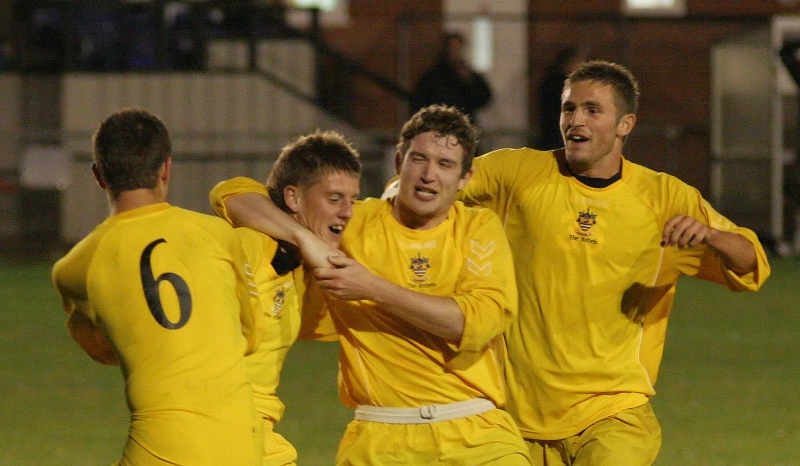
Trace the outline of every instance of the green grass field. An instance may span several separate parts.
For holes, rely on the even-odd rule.
[[[730,293],[721,287],[690,279],[681,280],[669,330],[665,355],[653,404],[662,424],[664,440],[657,466],[800,465],[800,260],[773,260],[773,275],[759,294]],[[119,369],[93,363],[64,332],[64,315],[49,279],[50,262],[18,263],[0,259],[0,446],[0,465],[18,466],[83,465],[109,465],[118,458],[126,436],[127,414]],[[287,415],[278,429],[299,448],[301,466],[330,465],[341,433],[352,414],[339,404],[335,389],[337,346],[323,343],[298,343],[291,352],[284,371],[280,393],[287,405]]]

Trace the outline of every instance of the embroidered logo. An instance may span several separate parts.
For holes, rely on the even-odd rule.
[[[579,235],[584,236],[592,236],[591,228],[597,223],[596,214],[591,212],[587,206],[586,211],[579,212],[576,220],[579,226],[579,230],[574,231]]]
[[[427,272],[430,267],[429,259],[425,257],[422,257],[420,253],[417,253],[417,256],[411,258],[410,267],[409,267],[413,272],[414,275],[413,280],[415,282],[423,282],[429,279]]]
[[[275,293],[273,297],[273,306],[271,311],[274,316],[280,316],[283,307],[285,302],[286,294],[283,288],[278,288]]]

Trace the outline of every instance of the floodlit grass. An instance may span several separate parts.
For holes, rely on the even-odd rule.
[[[771,259],[772,276],[758,293],[731,293],[719,286],[698,280],[683,278],[679,286],[668,332],[665,354],[653,403],[662,425],[664,441],[657,465],[702,465],[707,466],[800,465],[800,284],[800,261]]]
[[[126,435],[128,414],[122,393],[122,381],[118,368],[102,366],[91,361],[68,336],[64,326],[64,314],[49,277],[50,264],[42,262],[26,265],[0,263],[0,382],[0,463],[14,465],[83,465],[110,464],[117,459]]]
[[[732,293],[716,285],[685,278],[680,284],[668,334],[665,355],[653,404],[662,424],[664,439],[657,466],[800,465],[800,260],[773,260],[773,275],[759,294]],[[0,261],[0,444],[0,465],[108,465],[117,460],[125,440],[128,420],[119,368],[102,366],[89,359],[67,335],[59,300],[49,280],[50,263],[42,261],[24,264]],[[337,344],[300,342],[290,351],[279,391],[288,408],[278,430],[298,447],[301,466],[330,466],[341,434],[353,414],[339,403],[335,388]]]

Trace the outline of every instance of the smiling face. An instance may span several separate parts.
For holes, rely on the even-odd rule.
[[[458,191],[463,188],[471,176],[471,172],[462,174],[462,162],[464,155],[464,150],[454,135],[443,136],[431,130],[414,136],[404,154],[398,152],[396,156],[396,167],[399,178],[398,192],[395,197],[392,212],[395,219],[408,228],[419,229],[433,228],[445,219]]]
[[[297,221],[334,247],[338,248],[344,228],[352,216],[352,206],[358,198],[360,193],[359,187],[360,176],[355,173],[327,170],[322,172],[316,182],[306,187],[291,185],[285,187],[284,192],[286,203]]]
[[[618,107],[612,86],[589,80],[582,80],[565,86],[562,96],[562,107],[560,121],[561,130],[565,145],[566,160],[573,173],[599,178],[609,178],[619,172],[624,140],[634,127],[636,118],[633,114],[620,115],[621,111]]]

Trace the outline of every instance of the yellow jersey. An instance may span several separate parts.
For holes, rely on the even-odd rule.
[[[511,245],[519,293],[519,316],[506,333],[509,361],[505,369],[509,393],[508,408],[526,439],[555,440],[573,436],[600,419],[647,402],[653,394],[664,345],[667,322],[679,275],[689,275],[716,282],[734,290],[756,290],[771,273],[765,252],[753,231],[737,226],[714,210],[697,190],[672,176],[623,160],[620,180],[604,188],[592,188],[575,179],[566,168],[563,151],[544,152],[527,149],[501,149],[475,159],[474,174],[461,195],[465,202],[490,208],[500,216]],[[691,215],[714,228],[741,234],[755,245],[759,266],[754,273],[739,275],[726,268],[709,247],[684,248],[660,247],[664,224],[676,214]]]
[[[259,304],[247,275],[247,264],[241,244],[233,229],[220,219],[160,203],[112,215],[54,265],[52,277],[68,315],[67,325],[72,335],[89,355],[106,364],[120,364],[126,383],[126,396],[131,415],[129,438],[120,464],[151,464],[156,461],[193,465],[260,464],[262,446],[261,423],[256,413],[244,357],[247,348],[254,349],[261,336],[254,323]]]

